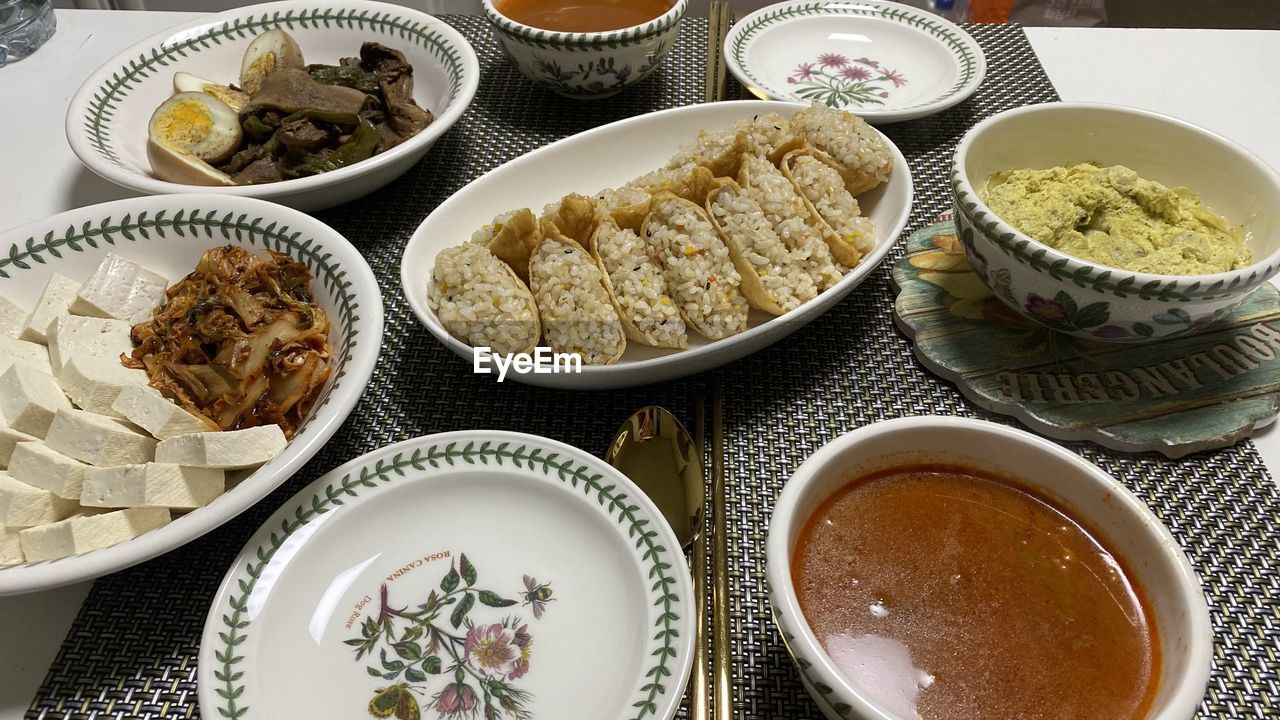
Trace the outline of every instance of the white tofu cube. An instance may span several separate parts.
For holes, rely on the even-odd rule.
[[[74,409],[64,409],[57,412],[45,440],[47,446],[60,453],[98,467],[107,467],[134,464],[142,464],[153,461],[156,445],[156,440],[139,433],[127,424],[105,416]]]
[[[20,540],[27,563],[62,558],[104,548],[133,538],[171,522],[171,516],[167,508],[135,508],[106,512],[86,508],[82,513],[60,522],[21,531]]]
[[[171,463],[185,466],[230,469],[247,468],[263,464],[275,457],[288,443],[278,425],[272,424],[234,431],[208,432],[178,436],[161,441],[156,450],[156,462]]]
[[[80,289],[70,308],[71,314],[120,319],[136,324],[150,318],[153,310],[164,302],[168,279],[110,252]]]
[[[17,339],[22,330],[24,321],[28,314],[25,310],[4,296],[0,296],[0,337]]]
[[[14,364],[22,364],[49,374],[53,374],[49,352],[45,347],[37,343],[19,340],[0,336],[0,374],[6,371]]]
[[[112,409],[112,405],[124,388],[130,385],[146,385],[148,379],[145,370],[124,367],[119,360],[89,357],[73,357],[66,363],[57,379],[65,393],[78,408],[94,413],[123,418],[119,413]]]
[[[0,417],[0,469],[7,468],[17,444],[24,442],[38,442],[40,438],[12,429]]]
[[[0,472],[0,525],[13,528],[26,528],[59,521],[73,514],[78,507],[78,501],[61,498],[46,490],[28,485],[15,479],[5,472]]]
[[[34,309],[26,317],[18,339],[47,344],[47,334],[50,324],[58,315],[66,314],[80,289],[80,283],[59,274],[53,273]]]
[[[91,468],[86,472],[80,501],[84,506],[121,508],[130,507],[166,507],[178,509],[189,509],[204,506],[225,491],[225,478],[222,470],[187,467],[165,463],[148,463],[143,465],[131,465],[108,468]]]
[[[9,528],[0,526],[0,566],[25,563],[25,557],[21,548],[20,537],[20,528]]]
[[[114,319],[61,315],[51,323],[48,335],[48,358],[57,374],[71,357],[90,357],[108,359],[118,362],[121,355],[132,353],[133,345],[130,334],[132,326],[126,321]]]
[[[9,464],[8,472],[13,478],[29,485],[47,490],[62,498],[79,501],[85,470],[90,467],[74,459],[57,452],[38,442],[20,442],[14,449]]]
[[[39,437],[44,437],[56,412],[61,409],[69,409],[71,405],[55,379],[47,373],[16,363],[0,376],[0,410],[10,428]]]
[[[149,386],[141,385],[129,385],[123,389],[113,404],[113,414],[121,416],[144,429],[158,439],[163,440],[180,435],[213,431],[217,429],[190,413]]]

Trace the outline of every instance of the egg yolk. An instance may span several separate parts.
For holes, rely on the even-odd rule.
[[[257,91],[260,87],[263,79],[275,69],[277,64],[277,58],[274,52],[267,52],[252,62],[249,70],[245,75],[243,84],[245,91],[251,94]]]
[[[197,101],[191,100],[174,104],[155,121],[156,134],[166,143],[177,148],[188,148],[201,142],[209,135],[213,126],[212,112],[203,104]]]

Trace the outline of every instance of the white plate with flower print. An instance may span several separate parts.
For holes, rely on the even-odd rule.
[[[785,2],[766,7],[736,22],[726,38],[724,53],[728,68],[743,85],[762,98],[823,103],[848,110],[873,123],[889,123],[918,118],[939,112],[968,98],[985,78],[986,60],[977,42],[958,26],[932,13],[893,2],[864,0],[856,2]]]
[[[690,575],[674,533],[648,498],[617,470],[581,450],[536,436],[492,431],[464,431],[422,437],[382,448],[329,472],[285,503],[248,542],[222,583],[206,621],[197,668],[201,715],[214,718],[302,717],[449,718],[617,718],[621,720],[667,720],[676,713],[690,669],[694,625]]]

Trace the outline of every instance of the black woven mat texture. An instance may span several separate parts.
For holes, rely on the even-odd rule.
[[[416,226],[437,204],[489,169],[561,137],[625,117],[702,101],[706,20],[688,18],[668,59],[650,79],[614,98],[587,103],[559,99],[522,79],[503,58],[481,17],[446,16],[475,46],[482,68],[481,88],[468,112],[417,167],[376,195],[318,215],[360,246],[381,284],[386,305],[386,329],[381,356],[366,392],[343,428],[300,473],[241,517],[193,544],[96,582],[31,708],[27,718],[198,718],[195,677],[197,648],[207,608],[226,569],[254,530],[289,497],[324,472],[371,449],[424,434],[466,428],[489,428],[539,433],[601,455],[624,417],[643,404],[664,404],[691,424],[696,398],[708,396],[713,376],[724,388],[726,434],[736,716],[742,718],[818,718],[775,631],[764,596],[763,544],[770,511],[785,478],[813,450],[840,433],[874,420],[924,413],[979,415],[953,387],[935,379],[914,363],[908,343],[891,327],[889,262],[854,294],[825,316],[769,350],[700,377],[629,390],[592,392],[548,391],[472,374],[470,366],[439,345],[414,318],[400,295],[399,255]],[[1280,590],[1275,571],[1277,493],[1250,443],[1173,462],[1157,456],[1124,457],[1087,446],[1071,446],[1116,474],[1148,501],[1189,551],[1205,580],[1218,639],[1214,679],[1202,711],[1206,717],[1275,717],[1277,712],[1277,639],[1280,635]],[[887,129],[912,163],[917,202],[908,232],[924,226],[948,207],[944,172],[956,140],[975,121],[1001,109],[1057,98],[1020,29],[1007,26],[971,27],[989,59],[988,78],[975,97],[941,115]]]

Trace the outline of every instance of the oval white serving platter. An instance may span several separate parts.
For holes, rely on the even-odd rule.
[[[891,123],[927,116],[944,110],[968,98],[985,79],[986,61],[980,45],[961,28],[935,14],[895,2],[821,0],[777,3],[758,10],[733,25],[724,44],[724,57],[729,71],[755,95],[777,99],[814,101],[855,112],[871,123]]]
[[[88,169],[114,183],[145,194],[195,192],[263,198],[304,210],[322,209],[353,200],[379,188],[410,169],[463,114],[479,86],[479,64],[473,49],[463,36],[441,20],[410,8],[368,0],[286,0],[226,10],[161,32],[122,51],[91,74],[68,104],[65,129],[70,148]],[[309,177],[257,185],[226,187],[203,187],[164,181],[153,176],[146,149],[148,121],[155,109],[173,93],[172,74],[182,70],[216,82],[238,82],[242,55],[254,36],[279,27],[294,36],[307,63],[336,64],[340,58],[358,56],[362,41],[377,41],[404,53],[414,68],[414,100],[436,116],[425,130],[386,152],[344,168]]]
[[[533,435],[477,430],[425,436],[382,448],[331,471],[294,496],[253,535],[228,572],[207,616],[198,663],[199,702],[204,717],[375,717],[616,718],[620,720],[667,720],[678,708],[690,670],[695,618],[690,574],[673,531],[646,495],[610,465],[574,447]]]
[[[0,567],[0,595],[25,593],[94,578],[143,562],[193,540],[227,522],[266,496],[306,463],[342,425],[366,387],[381,347],[383,307],[377,282],[361,254],[338,231],[300,212],[261,200],[220,195],[171,195],[115,201],[65,212],[0,234],[0,295],[30,311],[53,272],[78,280],[86,280],[109,251],[140,264],[174,282],[190,273],[205,250],[225,244],[241,245],[256,253],[271,249],[304,261],[311,271],[314,300],[325,309],[330,321],[333,372],[307,422],[278,456],[253,472],[210,503],[174,519],[172,523],[115,546],[52,561]]]
[[[468,241],[472,233],[504,211],[528,206],[539,214],[545,205],[573,192],[586,194],[623,184],[666,163],[680,147],[693,141],[700,129],[721,129],[742,118],[774,111],[789,117],[804,104],[752,100],[701,104],[647,114],[605,125],[564,139],[502,165],[470,183],[436,208],[414,232],[402,255],[401,282],[410,307],[429,332],[461,357],[472,362],[472,348],[450,335],[427,304],[427,288],[435,257],[440,250]],[[691,334],[687,350],[666,350],[630,343],[621,361],[612,366],[583,367],[581,373],[510,373],[505,377],[529,384],[561,388],[594,389],[634,386],[685,376],[723,365],[777,342],[823,313],[852,291],[881,263],[906,226],[913,195],[911,175],[902,153],[887,139],[894,163],[890,181],[858,198],[864,214],[876,222],[877,246],[839,284],[780,318],[753,311],[748,331],[711,343]]]

